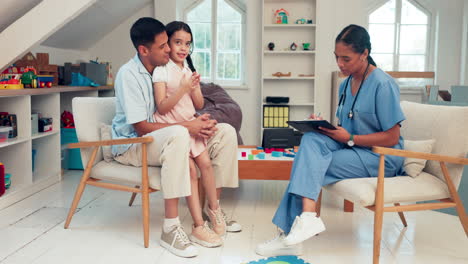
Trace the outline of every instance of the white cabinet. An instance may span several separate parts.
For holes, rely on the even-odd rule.
[[[96,88],[86,87],[56,87],[58,88],[42,89],[0,90],[0,112],[8,112],[17,116],[18,137],[0,143],[0,161],[5,165],[6,173],[11,173],[11,186],[0,199],[0,209],[4,208],[41,190],[61,180],[60,114],[65,110],[71,111],[71,99],[78,96],[82,97],[113,96],[113,87],[100,87]],[[31,112],[40,112],[43,117],[53,117],[53,131],[35,134],[31,132]],[[33,162],[33,150],[36,154]]]
[[[262,45],[261,49],[262,65],[261,98],[262,114],[261,118],[262,128],[265,127],[263,109],[267,104],[265,100],[267,96],[284,96],[289,97],[289,120],[296,120],[306,118],[314,109],[314,100],[316,91],[315,87],[315,83],[318,76],[315,75],[316,63],[316,26],[315,22],[316,16],[316,0],[289,0],[285,1],[271,0],[263,0],[262,29]],[[288,24],[276,24],[277,17],[274,12],[283,8],[289,14],[288,19]],[[277,77],[272,74],[276,73],[291,74],[290,76],[284,77]],[[310,43],[309,49],[303,49],[303,43]],[[294,42],[297,46],[296,50],[289,49]],[[269,43],[274,43],[274,50],[269,49]],[[297,20],[300,24],[295,24]]]

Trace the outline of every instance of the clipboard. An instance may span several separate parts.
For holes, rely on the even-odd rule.
[[[300,121],[287,121],[288,124],[292,127],[302,132],[321,131],[318,127],[322,127],[333,130],[336,130],[336,127],[334,126],[326,120],[302,120]]]

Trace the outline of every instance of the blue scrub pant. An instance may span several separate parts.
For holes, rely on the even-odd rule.
[[[316,201],[320,193],[322,187],[344,179],[370,177],[369,173],[356,152],[350,148],[346,148],[344,144],[336,141],[325,135],[314,132],[305,133],[301,141],[299,150],[294,160],[290,178],[290,182],[272,221],[276,225],[283,230],[286,234],[290,232],[291,227],[296,217],[302,213],[302,198],[305,197]],[[375,161],[378,165],[378,156],[375,156]]]

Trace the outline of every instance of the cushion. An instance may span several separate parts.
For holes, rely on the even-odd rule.
[[[434,138],[429,140],[404,140],[404,149],[410,151],[420,152],[431,153],[435,142]],[[417,177],[422,171],[426,165],[427,160],[423,159],[411,158],[406,158],[404,162],[404,169],[407,175],[413,177]]]
[[[109,125],[102,123],[100,126],[101,140],[111,140],[112,138],[112,127]],[[114,160],[112,152],[111,146],[102,146],[103,159],[107,162],[110,162]]]
[[[141,181],[142,177],[141,175],[142,169],[141,167],[128,166],[121,164],[116,161],[109,162],[101,161],[95,165],[91,171],[90,175],[92,178],[104,180],[109,181],[114,181],[122,183],[126,183],[132,185],[141,185]],[[161,167],[148,166],[148,171],[149,185],[152,189],[161,190]]]
[[[430,174],[422,172],[418,177],[414,178],[406,176],[386,177],[384,187],[384,203],[401,203],[408,202],[408,203],[420,201],[444,199],[450,197],[449,191],[445,182]],[[325,187],[325,189],[350,201],[366,206],[374,205],[375,201],[375,194],[377,186],[377,177],[369,178],[358,178],[343,180]]]

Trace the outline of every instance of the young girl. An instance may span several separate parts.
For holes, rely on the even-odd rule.
[[[154,116],[155,122],[168,123],[176,123],[195,119],[195,109],[202,109],[204,101],[200,86],[200,75],[196,73],[190,56],[193,39],[190,27],[185,22],[173,21],[166,26],[170,49],[170,59],[167,65],[155,69],[153,73],[154,93],[157,110]],[[214,174],[210,158],[206,149],[206,140],[200,137],[191,136],[190,147],[190,160],[191,196],[187,197],[188,206],[194,222],[190,239],[195,242],[206,247],[216,247],[222,244],[221,235],[225,234],[226,226],[221,209],[217,200]],[[208,198],[208,214],[213,230],[210,229],[202,217],[202,210],[199,199],[198,182],[198,177],[195,163],[200,170],[202,183]]]

